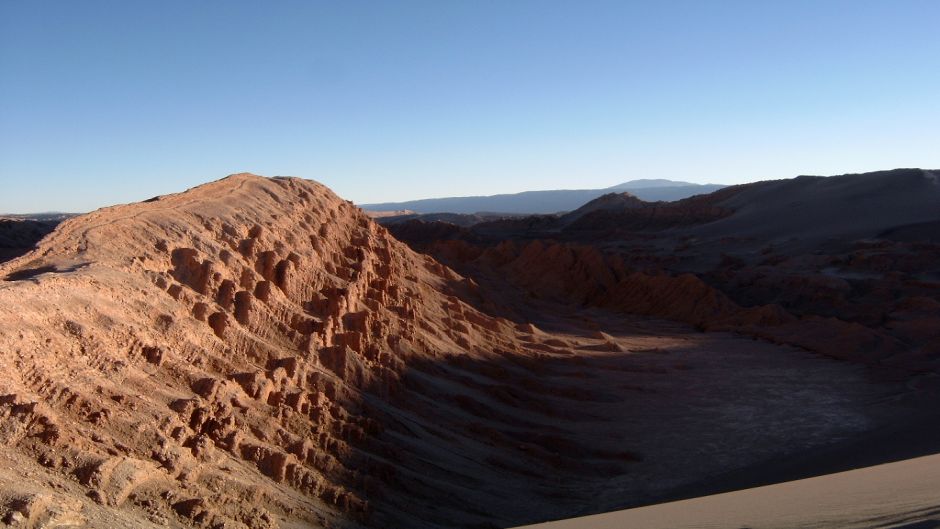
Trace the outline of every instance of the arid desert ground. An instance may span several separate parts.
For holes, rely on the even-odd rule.
[[[907,169],[875,173],[756,182],[669,202],[646,202],[626,193],[610,193],[563,214],[445,219],[366,212],[310,179],[237,174],[185,191],[63,219],[3,219],[0,273],[0,505],[0,522],[12,527],[400,528],[511,527],[621,510],[631,510],[536,527],[934,527],[940,523],[940,407],[940,171]]]

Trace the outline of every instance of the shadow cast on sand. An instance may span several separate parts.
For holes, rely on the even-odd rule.
[[[768,366],[766,351],[750,352],[729,347],[722,353],[685,347],[646,353],[604,353],[592,357],[544,358],[534,362],[510,356],[483,361],[456,355],[434,362],[413,363],[402,373],[400,389],[384,398],[370,388],[363,393],[363,409],[384,428],[362,447],[370,453],[395,452],[387,482],[367,500],[374,509],[370,522],[390,527],[505,527],[603,512],[802,478],[940,451],[940,439],[924,435],[921,422],[937,414],[872,402],[902,388],[869,387],[857,372],[839,363],[794,351],[792,358]],[[886,412],[908,414],[892,422],[884,418]],[[798,374],[805,369],[816,371],[815,377]],[[911,440],[912,431],[925,437]]]

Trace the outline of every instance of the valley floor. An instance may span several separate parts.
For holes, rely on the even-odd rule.
[[[402,399],[413,402],[434,394],[438,413],[406,418],[429,433],[461,417],[467,408],[451,407],[449,394],[463,394],[478,408],[473,419],[487,429],[520,433],[518,446],[502,448],[499,436],[488,450],[468,449],[467,440],[449,441],[443,431],[405,449],[426,462],[430,474],[503,519],[536,521],[601,512],[771,483],[842,469],[861,462],[878,463],[921,450],[916,437],[923,434],[923,405],[931,390],[923,382],[874,375],[865,367],[729,333],[702,333],[682,324],[538,302],[538,325],[527,323],[531,348],[554,351],[533,363],[460,363],[412,368],[405,380],[421,380],[421,396],[408,393]],[[520,462],[544,454],[536,469],[545,463],[544,451],[555,451],[557,470],[541,469],[519,477]],[[525,398],[507,406],[491,388],[523,389]],[[860,439],[879,440],[889,440],[873,453],[858,445]],[[490,465],[461,462],[460,453],[481,455]],[[504,490],[505,503],[494,503],[485,491]],[[540,430],[559,441],[555,444],[531,437]],[[531,308],[522,304],[507,309],[526,314]],[[636,456],[612,462],[611,454]],[[555,356],[562,343],[570,356]],[[494,378],[494,365],[506,371]]]

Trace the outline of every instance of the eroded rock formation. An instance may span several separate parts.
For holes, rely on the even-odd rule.
[[[173,195],[101,210],[65,221],[31,252],[0,266],[0,480],[0,521],[12,526],[272,528],[315,527],[505,527],[640,503],[721,472],[817,445],[869,427],[868,402],[884,402],[885,389],[865,386],[855,371],[788,348],[656,320],[626,323],[624,312],[676,320],[705,329],[783,329],[801,317],[772,305],[747,307],[694,275],[657,274],[589,245],[511,241],[491,246],[456,237],[427,237],[443,260],[472,272],[484,268],[512,281],[496,283],[491,275],[467,276],[401,243],[359,210],[312,181],[241,174]],[[899,304],[892,316],[906,332],[932,337],[929,316],[938,308],[930,299],[910,298]],[[811,320],[820,341],[834,336],[826,319]],[[728,416],[742,402],[755,412],[744,417]],[[859,261],[879,267],[876,255],[859,254]]]

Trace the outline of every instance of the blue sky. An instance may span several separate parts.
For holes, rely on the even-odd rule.
[[[322,181],[346,199],[368,202],[539,189],[604,187],[635,178],[668,178],[699,182],[733,183],[806,174],[832,174],[902,167],[940,167],[940,1],[879,1],[497,1],[187,2],[2,0],[0,14],[0,211],[86,210],[180,190],[236,172],[301,176]]]

